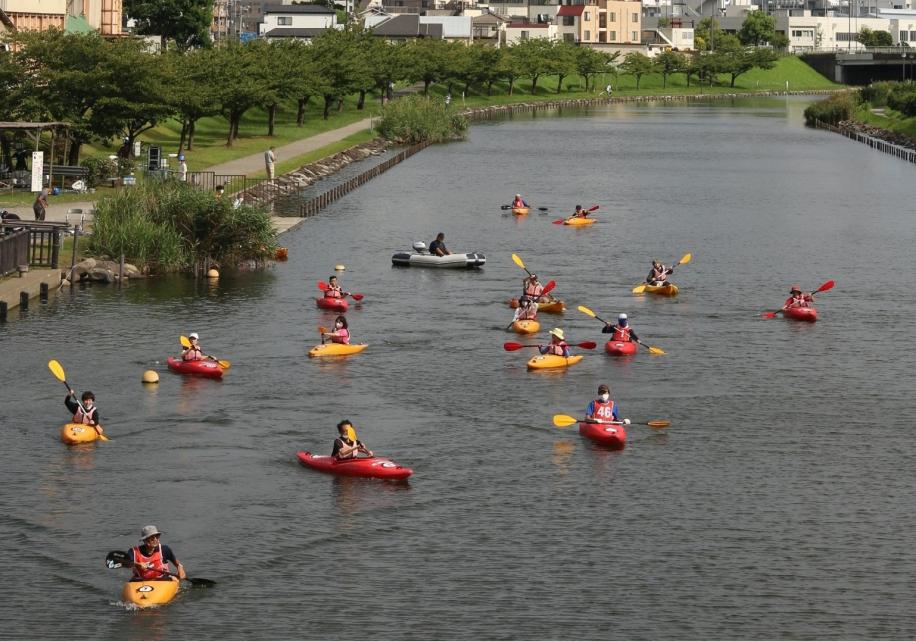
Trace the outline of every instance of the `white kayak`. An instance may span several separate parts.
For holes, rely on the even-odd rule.
[[[455,253],[443,256],[434,255],[425,251],[425,244],[417,241],[414,245],[414,252],[397,252],[392,257],[392,265],[401,266],[434,267],[439,268],[475,268],[482,267],[486,262],[485,255],[478,253]]]

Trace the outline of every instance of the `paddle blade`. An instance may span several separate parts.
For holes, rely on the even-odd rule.
[[[518,266],[523,269],[526,269],[524,262],[522,260],[517,254],[513,253],[511,257],[514,263]]]
[[[231,368],[231,362],[227,360],[218,360],[217,362],[222,369],[227,370]]]
[[[127,553],[122,551],[111,551],[106,556],[106,564],[109,569],[116,569],[122,567],[131,567],[133,563]]]
[[[670,421],[666,420],[656,420],[654,421],[650,421],[645,424],[648,426],[657,429],[667,428],[670,424]]]
[[[763,318],[770,319],[776,318],[778,312],[763,312],[762,315]]]
[[[190,341],[188,337],[181,335],[179,341],[180,339],[180,344],[186,349],[191,347],[191,345]]]
[[[577,344],[577,346],[583,349],[594,349],[597,345],[598,344],[592,341],[585,341],[587,342],[582,342]]]
[[[216,585],[216,582],[208,579],[186,577],[186,581],[197,587],[211,587]]]
[[[545,212],[549,211],[549,208],[547,207],[537,207],[537,210],[540,211]]]
[[[503,346],[504,350],[509,351],[515,351],[527,347],[537,347],[535,346],[530,346],[521,344],[514,342],[506,342]]]
[[[835,280],[829,280],[820,286],[814,293],[817,293],[827,291],[831,289],[835,286]]]
[[[66,381],[65,373],[60,363],[56,360],[50,360],[48,363],[48,368],[57,379],[62,382]]]
[[[325,290],[329,289],[329,285],[323,281],[318,281],[317,284],[318,289],[322,291],[327,291]]]
[[[100,426],[96,426],[96,430],[100,441],[110,441],[110,439],[102,432],[102,428]]]
[[[584,314],[591,317],[596,317],[596,313],[589,308],[581,305],[577,307],[577,309]]]
[[[348,425],[350,426],[347,426],[347,435],[350,440],[354,442],[358,440],[357,434],[355,430],[352,425]]]
[[[630,291],[635,294],[640,294],[644,293],[646,289],[646,284],[642,284],[635,287]]]
[[[350,295],[354,300],[359,301],[363,300],[364,296],[363,294],[356,293],[354,294],[350,294]]]
[[[679,262],[679,264],[686,264],[690,262],[692,258],[692,254],[690,253],[686,253]]]
[[[553,290],[556,286],[556,282],[554,280],[550,280],[543,288],[541,294],[542,295],[546,294]]]
[[[658,355],[665,355],[666,353],[665,351],[657,347],[653,346],[649,346],[648,349],[651,354]]]
[[[586,211],[588,212],[592,212],[597,210],[601,207],[599,205],[595,205]]]
[[[568,415],[558,414],[553,416],[553,424],[557,427],[561,428],[570,426],[579,422],[578,419]]]
[[[317,328],[320,334],[324,334],[328,332],[327,328],[323,326],[318,326],[318,328]]]

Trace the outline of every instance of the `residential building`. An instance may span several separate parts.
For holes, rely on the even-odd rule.
[[[419,14],[402,14],[393,16],[389,19],[374,26],[372,30],[373,35],[384,39],[390,42],[401,42],[426,37],[443,39],[443,25],[439,23],[421,23]]]
[[[336,11],[321,5],[307,4],[309,5],[268,5],[263,8],[263,20],[259,25],[259,36],[272,40],[286,38],[292,38],[308,40],[322,33],[328,29],[338,27]]]
[[[464,42],[470,44],[473,38],[472,22],[472,18],[468,16],[450,16],[428,15],[421,15],[419,18],[419,25],[441,25],[442,29],[442,38],[452,42]]]
[[[880,9],[878,13],[879,17],[889,20],[889,30],[892,36],[894,43],[905,44],[910,47],[916,47],[916,10],[912,9]]]
[[[556,18],[559,37],[563,40],[570,43],[589,43],[598,42],[599,34],[599,15],[598,0],[585,0],[581,3],[561,5],[558,9]]]
[[[34,30],[43,31],[54,28],[71,32],[83,32],[96,31],[105,36],[117,36],[122,34],[122,0],[0,0],[0,11],[6,19],[0,19],[8,31],[27,31]]]
[[[505,26],[500,43],[502,45],[512,45],[533,38],[544,38],[550,40],[558,40],[559,36],[557,26],[551,23],[542,23],[512,22]]]
[[[472,18],[473,39],[486,42],[498,42],[500,33],[504,30],[506,24],[512,23],[509,17],[488,12]]]

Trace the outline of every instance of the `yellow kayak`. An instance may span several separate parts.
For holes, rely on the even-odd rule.
[[[595,219],[584,217],[571,217],[573,218],[568,218],[562,223],[565,225],[581,226],[594,224],[597,220]]]
[[[538,312],[553,313],[562,313],[565,309],[565,303],[561,299],[548,302],[538,302]],[[517,308],[519,305],[518,299],[513,298],[509,302],[510,307]]]
[[[133,580],[125,583],[122,594],[123,601],[133,604],[141,608],[153,607],[169,603],[178,594],[180,583],[177,578],[172,577],[165,580],[153,580],[149,581]]]
[[[526,215],[530,212],[528,207],[515,207],[513,208],[512,209],[512,213],[517,216]]]
[[[99,439],[99,434],[95,427],[90,425],[74,423],[69,423],[62,426],[60,432],[60,437],[62,442],[69,445],[73,445],[92,442]]]
[[[330,343],[316,346],[307,353],[309,357],[343,356],[360,353],[367,348],[369,344],[352,344]]]
[[[535,320],[519,320],[512,323],[512,329],[519,334],[533,334],[540,330],[540,323]]]
[[[583,355],[572,355],[568,357],[564,357],[551,354],[541,355],[533,357],[526,363],[529,370],[540,369],[562,368],[571,366],[577,363],[583,359]]]
[[[677,286],[669,283],[669,284],[659,286],[651,285],[646,285],[645,292],[658,295],[669,296],[673,296],[677,295],[679,290]]]

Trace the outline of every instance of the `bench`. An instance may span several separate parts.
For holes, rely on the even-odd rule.
[[[84,184],[89,172],[88,168],[80,166],[56,165],[52,165],[44,168],[44,176],[48,181],[48,185],[52,186],[51,179],[60,178],[60,186],[62,190],[65,185],[64,183],[67,178],[71,179],[71,183],[80,180]]]

